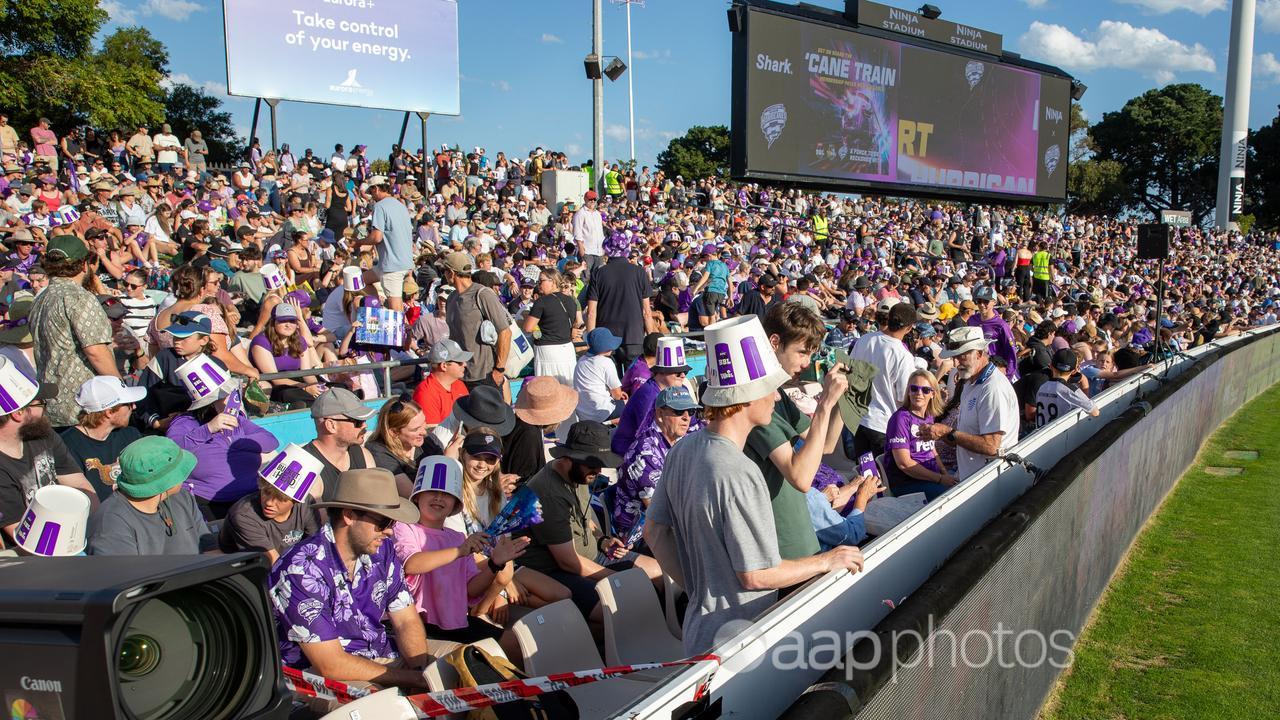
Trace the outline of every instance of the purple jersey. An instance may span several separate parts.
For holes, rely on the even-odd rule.
[[[885,472],[890,477],[885,480],[905,482],[915,481],[900,470],[893,458],[893,450],[898,449],[907,449],[914,461],[924,467],[935,472],[943,472],[938,463],[933,441],[920,438],[920,426],[934,422],[933,416],[919,417],[906,408],[901,408],[892,415],[887,423],[885,437]]]
[[[1017,351],[1012,333],[1008,325],[998,314],[989,319],[983,320],[976,312],[968,321],[969,326],[982,327],[985,337],[989,343],[988,351],[991,356],[1001,358],[1006,362],[1005,373],[1011,382],[1016,381],[1019,376],[1017,370]]]

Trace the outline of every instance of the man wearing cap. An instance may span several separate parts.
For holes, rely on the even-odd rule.
[[[203,138],[200,130],[193,129],[183,144],[187,167],[198,175],[203,175],[207,170],[207,159],[209,152],[208,144]],[[285,169],[282,156],[282,172],[288,172],[292,170],[292,165]],[[283,149],[287,151],[287,144]]]
[[[924,440],[942,440],[955,446],[959,469],[958,476],[962,481],[982,468],[988,461],[1012,448],[1018,442],[1019,420],[1017,395],[1008,379],[990,360],[987,341],[981,328],[967,326],[950,331],[942,357],[955,358],[958,379],[966,380],[960,399],[960,413],[954,428],[940,423],[921,426],[920,435]]]
[[[422,689],[427,685],[422,669],[434,659],[429,654],[425,629],[406,584],[401,563],[395,553],[392,529],[396,522],[416,523],[420,513],[413,503],[397,494],[395,479],[389,470],[374,468],[342,472],[329,501],[314,506],[329,509],[318,533],[292,546],[273,566],[269,583],[282,661],[289,667],[311,670],[329,679],[343,682]],[[382,622],[389,621],[391,634]]]
[[[689,433],[701,428],[702,422],[695,417],[701,406],[694,401],[688,389],[682,385],[664,387],[655,398],[655,408],[623,455],[612,512],[612,531],[631,548],[639,538],[646,511],[662,474],[666,456],[673,445]]]
[[[878,371],[871,381],[871,396],[867,411],[851,439],[846,433],[844,444],[846,455],[855,462],[865,453],[876,455],[884,451],[886,430],[889,419],[897,410],[906,394],[909,376],[917,367],[916,359],[902,342],[918,320],[916,311],[910,304],[899,302],[890,307],[879,330],[860,337],[850,354],[851,360],[859,360],[872,364]]]
[[[413,397],[415,403],[421,408],[428,425],[437,425],[442,422],[450,415],[457,400],[468,395],[468,390],[463,380],[467,364],[472,359],[472,353],[464,351],[454,340],[446,338],[435,343],[427,354],[431,365],[431,371],[415,390]]]
[[[530,537],[532,542],[516,564],[543,572],[570,590],[572,601],[597,630],[603,617],[595,587],[596,582],[616,571],[635,566],[642,567],[651,578],[661,578],[661,572],[655,560],[628,552],[620,540],[604,535],[596,523],[591,509],[589,489],[604,467],[617,468],[623,459],[609,449],[610,426],[592,421],[578,421],[570,427],[565,443],[550,449],[553,459],[527,481],[527,486],[537,494],[542,506],[543,522],[517,535]]]
[[[577,244],[577,252],[583,264],[581,276],[584,282],[589,282],[592,274],[603,265],[604,245],[605,236],[601,214],[597,206],[597,194],[595,190],[588,190],[584,196],[583,206],[573,214],[572,235]]]
[[[982,329],[990,344],[989,354],[1004,359],[1005,363],[1004,373],[1015,383],[1019,376],[1017,365],[1017,349],[1012,332],[1007,323],[995,309],[995,291],[990,285],[984,285],[974,290],[973,299],[979,310],[968,319],[968,324]]]
[[[683,387],[687,373],[692,369],[685,361],[683,339],[666,337],[659,339],[654,364],[649,368],[652,374],[627,400],[611,442],[611,448],[616,454],[623,455],[627,454],[640,431],[648,427],[654,415],[655,401],[662,391],[669,388]]]
[[[474,262],[466,252],[452,252],[445,257],[445,280],[457,290],[446,303],[446,321],[449,327],[451,339],[472,355],[463,378],[470,390],[484,383],[500,389],[506,386],[505,367],[510,349],[512,319],[496,294],[490,289],[473,280]],[[496,340],[491,343],[483,342],[482,329],[487,321],[496,331]]]
[[[381,280],[389,309],[403,312],[403,287],[405,279],[413,267],[413,239],[414,223],[405,205],[391,193],[386,176],[376,176],[369,179],[369,192],[374,202],[371,227],[366,238],[357,242],[357,246],[372,246],[378,249],[378,264],[365,275],[366,284]]]
[[[117,461],[124,448],[141,437],[140,432],[129,423],[135,405],[143,399],[147,392],[145,388],[126,386],[119,377],[95,376],[82,385],[74,398],[81,410],[78,424],[63,431],[60,437],[101,500],[106,500],[114,489],[119,472]]]
[[[726,351],[708,369],[708,387],[702,398],[707,427],[680,440],[667,454],[662,476],[649,505],[642,535],[665,571],[689,594],[689,605],[683,624],[683,646],[690,655],[709,650],[721,636],[721,629],[732,622],[731,629],[744,627],[776,601],[778,589],[792,587],[829,570],[862,568],[862,555],[857,547],[841,546],[823,554],[788,560],[779,555],[768,486],[759,468],[743,451],[752,430],[771,423],[779,388],[792,377],[777,362],[759,321],[753,317],[740,321],[726,321],[708,331],[708,347],[724,344]],[[755,346],[750,362],[739,348]]]
[[[88,547],[90,555],[195,555],[214,549],[215,537],[202,516],[194,498],[182,485],[196,465],[196,458],[167,438],[149,435],[133,442],[120,455],[116,490],[90,518],[88,530]]]
[[[779,283],[778,278],[771,272],[765,272],[760,277],[753,288],[749,288],[744,292],[736,309],[736,315],[754,314],[762,321],[770,308],[781,300],[776,290]]]
[[[39,382],[58,382],[62,390],[57,398],[50,399],[47,417],[54,427],[63,428],[76,424],[79,411],[74,399],[74,391],[95,375],[120,377],[112,350],[112,327],[101,305],[93,295],[82,287],[89,250],[81,239],[73,235],[58,235],[48,243],[44,265],[50,276],[50,286],[36,298],[31,313],[35,360]]]
[[[1088,380],[1077,373],[1078,357],[1072,349],[1060,349],[1053,354],[1051,368],[1051,379],[1039,386],[1036,396],[1036,428],[1041,428],[1074,409],[1079,409],[1093,417],[1099,416],[1100,410],[1087,394]]]
[[[728,294],[730,272],[714,242],[709,242],[703,246],[701,253],[704,263],[701,277],[690,290],[692,295],[697,295],[702,292],[704,301],[713,323],[723,317],[722,311]],[[714,240],[715,236],[711,231],[707,231],[707,239]]]
[[[324,467],[321,477],[325,493],[332,491],[341,473],[354,469],[373,468],[375,464],[371,454],[363,446],[367,428],[366,421],[377,413],[374,409],[367,407],[349,390],[339,387],[330,387],[316,399],[311,408],[311,413],[315,426],[317,437],[302,448],[322,462]]]
[[[57,385],[37,384],[19,372],[6,360],[0,359],[0,386],[4,391],[4,401],[0,403],[0,474],[0,526],[11,538],[35,490],[41,487],[57,484],[76,488],[88,495],[94,508],[98,506],[98,496],[61,440],[50,425],[45,413],[46,402],[58,393]]]

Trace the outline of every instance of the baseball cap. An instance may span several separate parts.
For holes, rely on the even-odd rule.
[[[82,384],[75,397],[76,404],[86,412],[100,412],[121,405],[139,403],[147,394],[146,388],[126,386],[120,378],[108,376],[95,376]]]
[[[877,304],[876,311],[877,314],[883,313],[887,313],[894,307],[902,302],[898,297],[886,297]]]
[[[473,353],[466,351],[455,341],[446,338],[436,342],[431,348],[428,354],[429,361],[434,364],[449,362],[467,362],[472,359]]]
[[[1078,358],[1074,351],[1068,348],[1064,348],[1056,351],[1053,356],[1052,361],[1052,365],[1054,369],[1060,372],[1069,372],[1075,369],[1078,362]]]
[[[596,192],[592,190],[588,190],[584,195],[584,201],[595,200],[598,196]]]
[[[990,301],[994,300],[995,295],[993,287],[983,285],[974,290],[973,295],[973,299],[976,301]]]
[[[457,251],[448,254],[445,259],[446,266],[451,270],[457,273],[470,273],[474,271],[473,259],[468,253]]]
[[[669,408],[676,411],[699,409],[700,405],[694,401],[687,387],[680,385],[662,389],[656,399],[655,404],[656,408]]]
[[[471,433],[465,437],[461,449],[469,455],[490,455],[498,457],[502,457],[502,442],[500,437],[494,434],[484,433]]]
[[[88,256],[88,248],[79,237],[72,235],[58,235],[50,240],[46,249],[46,255],[52,259],[80,260]]]
[[[366,420],[374,415],[377,411],[364,405],[350,390],[338,387],[330,387],[316,399],[311,409],[311,416],[316,419],[341,416],[357,420]]]
[[[280,303],[274,307],[272,314],[273,321],[277,323],[286,322],[299,322],[299,311],[290,303]]]
[[[177,338],[184,338],[196,334],[210,335],[212,331],[212,324],[210,319],[202,313],[194,311],[185,311],[174,316],[164,331]]]

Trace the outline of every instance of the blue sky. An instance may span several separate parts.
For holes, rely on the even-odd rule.
[[[582,59],[591,49],[591,3],[586,0],[460,0],[461,116],[433,116],[427,127],[431,145],[446,142],[523,154],[537,145],[566,150],[576,162],[588,157],[591,150],[591,84],[584,78]],[[946,17],[1005,35],[1005,47],[1068,70],[1089,87],[1082,106],[1090,119],[1120,108],[1127,99],[1170,82],[1197,82],[1222,95],[1225,88],[1231,0],[934,0]],[[632,11],[637,157],[649,165],[672,137],[697,124],[729,124],[730,36],[725,18],[726,0],[651,0]],[[169,47],[172,79],[201,87],[224,98],[241,133],[247,135],[255,102],[227,96],[221,0],[104,0],[100,3],[112,16],[111,24],[142,24]],[[398,135],[402,113],[284,102],[278,109],[280,141],[327,152],[335,142],[368,144],[375,155],[383,155]],[[1280,92],[1280,0],[1258,0],[1249,126],[1256,128],[1275,118]],[[606,157],[628,155],[626,78],[605,85]],[[605,55],[626,56],[625,10],[605,0]],[[415,117],[404,144],[416,149],[420,144]],[[258,135],[270,145],[265,104]],[[842,8],[841,0],[809,0],[813,4]],[[913,9],[916,2],[888,2]]]

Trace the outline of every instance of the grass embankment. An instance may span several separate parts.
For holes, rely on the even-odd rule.
[[[1077,644],[1074,665],[1063,675],[1040,716],[1044,720],[1159,720],[1280,718],[1280,386],[1273,387],[1238,412],[1210,438],[1195,462],[1138,539]],[[1206,473],[1207,467],[1242,467],[1244,473],[1230,478]],[[1244,462],[1225,453],[1238,450],[1258,450],[1258,459]]]

